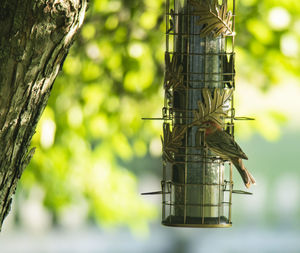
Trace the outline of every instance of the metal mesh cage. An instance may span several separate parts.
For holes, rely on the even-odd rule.
[[[195,123],[195,114],[199,107],[199,101],[204,104],[204,89],[213,100],[217,89],[219,93],[230,91],[234,89],[234,29],[235,5],[234,0],[230,3],[225,0],[220,2],[213,0],[166,0],[166,48],[165,59],[166,63],[164,87],[165,91],[165,100],[163,110],[163,170],[162,191],[162,224],[170,226],[205,227],[224,227],[231,226],[232,179],[231,164],[212,153],[206,148],[204,131]],[[233,97],[231,96],[222,107],[225,113],[221,118],[223,127],[229,134],[233,135],[234,127],[233,121],[234,117]],[[209,22],[202,21],[210,17],[213,21],[213,15],[226,21],[229,28],[226,30],[222,24],[213,26]]]

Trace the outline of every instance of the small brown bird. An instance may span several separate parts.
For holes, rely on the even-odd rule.
[[[200,125],[205,129],[205,140],[207,145],[209,149],[218,155],[222,158],[231,161],[237,169],[241,176],[243,180],[246,187],[249,188],[251,184],[255,184],[256,182],[252,175],[248,171],[243,164],[242,159],[249,159],[246,155],[242,150],[238,144],[234,141],[233,137],[228,134],[227,132],[223,131],[220,125],[212,121],[207,121]]]

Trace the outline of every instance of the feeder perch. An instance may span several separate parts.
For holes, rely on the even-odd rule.
[[[234,54],[235,18],[235,0],[166,0],[166,40],[164,89],[165,93],[164,106],[162,110],[163,130],[162,142],[163,150],[163,178],[161,182],[162,206],[162,224],[167,226],[188,227],[232,227],[231,215],[233,186],[232,173],[232,166],[230,161],[225,160],[210,151],[205,142],[205,129],[201,127],[202,123],[209,120],[218,123],[222,129],[232,136],[234,135],[234,120],[239,119],[235,117],[235,111],[233,105],[233,93],[235,86]],[[243,191],[236,191],[236,193],[248,193]]]

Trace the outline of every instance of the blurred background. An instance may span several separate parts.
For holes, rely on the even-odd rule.
[[[233,227],[228,229],[197,229],[169,228],[160,226],[161,196],[140,196],[141,192],[160,190],[161,170],[161,138],[162,126],[160,121],[142,121],[141,117],[160,117],[163,104],[163,82],[165,38],[164,0],[93,0],[90,4],[85,23],[64,64],[62,71],[56,80],[49,103],[42,116],[32,143],[37,148],[33,159],[21,178],[10,214],[4,224],[0,239],[0,251],[4,253],[36,253],[53,252],[57,253],[136,252],[213,252],[235,253],[240,252],[300,252],[300,172],[298,163],[300,132],[300,60],[300,4],[299,0],[237,0],[236,36],[236,115],[255,117],[255,121],[236,121],[236,139],[250,159],[244,163],[256,179],[257,185],[251,188],[253,196],[233,195]],[[235,188],[245,190],[239,176],[234,172]]]

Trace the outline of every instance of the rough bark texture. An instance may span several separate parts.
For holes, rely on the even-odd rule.
[[[28,150],[32,137],[41,114],[47,103],[53,83],[67,54],[74,37],[83,22],[87,4],[87,0],[0,0],[0,149],[0,229],[6,216],[9,212],[12,198],[21,175],[34,153],[34,149]]]

